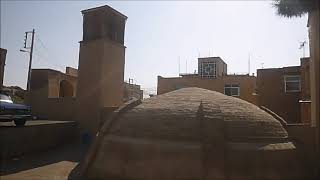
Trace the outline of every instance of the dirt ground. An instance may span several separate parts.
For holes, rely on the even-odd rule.
[[[40,152],[27,155],[4,160],[4,159],[1,160],[1,164],[0,179],[3,180],[49,180],[72,179],[76,179],[74,173],[76,172],[77,166],[84,156],[86,151],[87,147],[86,145],[76,144],[70,144],[59,148],[55,148],[45,152]]]

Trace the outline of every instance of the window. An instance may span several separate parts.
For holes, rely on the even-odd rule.
[[[300,80],[300,76],[298,75],[294,75],[290,76],[286,76],[284,77],[285,85],[285,92],[300,92],[301,87]]]
[[[240,96],[240,88],[239,84],[226,84],[224,88],[224,94],[230,96]]]
[[[201,77],[212,78],[216,78],[216,63],[214,62],[201,62],[200,67],[199,71],[200,70],[199,74],[200,72]]]

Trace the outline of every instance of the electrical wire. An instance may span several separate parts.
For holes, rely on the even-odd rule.
[[[37,44],[40,44],[43,49],[45,49],[47,56],[42,55],[44,54],[43,51],[41,53],[40,50],[38,48],[34,48],[34,52],[35,51],[37,52],[36,57],[37,55],[39,59],[46,61],[48,65],[52,65],[59,68],[60,70],[64,71],[65,67],[65,66],[57,64],[52,61],[49,60],[49,56],[50,52],[48,47],[47,49],[47,47],[40,38],[39,35],[35,36],[36,38],[36,42],[40,42]]]

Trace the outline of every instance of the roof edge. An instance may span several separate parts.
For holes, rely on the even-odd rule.
[[[83,10],[80,12],[83,14],[94,11],[99,10],[103,10],[104,8],[104,10],[108,9],[124,18],[125,19],[129,18],[128,17],[116,10],[108,5],[104,5],[102,6],[96,7]]]

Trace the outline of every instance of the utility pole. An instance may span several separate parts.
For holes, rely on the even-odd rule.
[[[27,91],[30,91],[30,83],[31,79],[31,75],[32,59],[33,53],[34,37],[35,31],[33,28],[32,33],[32,38],[31,45],[30,54],[29,67],[28,72],[27,87]]]
[[[178,74],[179,72],[178,76],[180,76],[180,55],[179,57],[179,61],[178,64],[179,62],[178,67]]]
[[[29,49],[30,48],[30,52],[25,50],[19,50],[22,52],[28,52],[29,54],[29,66],[28,70],[27,85],[27,91],[31,92],[30,91],[30,88],[31,74],[32,61],[33,51],[34,41],[35,29],[34,29],[31,31],[25,32],[25,38],[24,47],[25,49]],[[28,34],[30,33],[32,34],[31,45],[32,46],[28,47],[27,46],[27,42]]]

